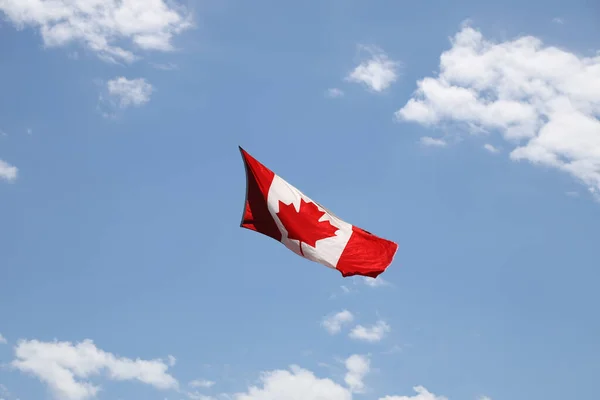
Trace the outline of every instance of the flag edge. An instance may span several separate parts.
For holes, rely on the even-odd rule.
[[[244,166],[246,184],[244,201],[242,213],[240,222],[238,226],[244,229],[249,229],[244,226],[244,220],[246,212],[246,206],[248,202],[249,188],[249,174],[250,172],[248,168],[248,164],[245,155],[246,151],[242,147],[238,145],[238,147]]]

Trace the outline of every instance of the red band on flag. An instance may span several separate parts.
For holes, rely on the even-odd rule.
[[[342,274],[345,277],[356,275],[361,275],[375,278],[387,269],[393,259],[398,247],[396,243],[390,241],[376,236],[358,227],[352,226],[352,235],[339,260],[336,267]]]
[[[246,173],[247,187],[244,212],[240,226],[247,229],[256,231],[272,238],[281,242],[281,233],[270,213],[267,204],[267,196],[275,174],[251,156],[244,150],[240,147],[240,151],[243,157]]]

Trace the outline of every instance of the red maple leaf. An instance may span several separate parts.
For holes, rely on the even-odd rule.
[[[311,202],[307,202],[303,199],[301,199],[299,211],[297,211],[292,202],[288,205],[279,200],[279,211],[277,214],[288,233],[288,238],[300,241],[300,251],[303,255],[301,244],[304,243],[314,248],[318,240],[333,237],[338,230],[338,228],[332,225],[329,220],[323,221],[318,220],[327,213],[319,210],[315,203]]]

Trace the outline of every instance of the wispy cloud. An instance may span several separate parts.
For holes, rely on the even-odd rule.
[[[375,92],[382,92],[393,84],[398,78],[398,70],[400,63],[392,60],[380,48],[373,46],[359,46],[359,49],[368,54],[368,58],[355,67],[346,78],[347,81],[361,84]]]
[[[109,95],[113,97],[118,103],[120,108],[126,108],[132,106],[138,107],[145,104],[149,101],[153,91],[153,87],[144,78],[128,79],[123,76],[107,81],[107,87]]]
[[[188,384],[192,387],[199,388],[209,388],[215,385],[215,382],[213,381],[208,380],[204,379],[197,379],[192,381]]]
[[[370,287],[379,287],[386,286],[390,285],[390,283],[382,278],[382,277],[373,278],[369,277],[362,277],[362,280],[364,284]]]
[[[349,335],[351,338],[368,342],[380,342],[391,330],[391,328],[385,321],[381,320],[369,327],[358,325],[353,328]]]
[[[0,180],[3,180],[9,182],[13,182],[17,179],[18,173],[18,168],[0,159]]]
[[[327,96],[325,97],[334,98],[339,98],[344,96],[344,92],[341,89],[337,88],[328,88],[325,94]]]
[[[364,377],[370,372],[370,360],[365,356],[356,354],[346,358],[345,364],[347,371],[344,380],[352,392],[359,393],[363,393],[365,389]]]
[[[98,103],[98,111],[106,118],[115,118],[126,109],[133,107],[140,107],[148,103],[155,90],[153,86],[143,78],[128,79],[122,76],[110,80],[106,82],[99,81],[100,87],[100,92]]]
[[[494,146],[490,144],[486,144],[482,147],[489,152],[494,154],[499,153],[500,150]]]
[[[7,399],[12,399],[13,397],[11,393],[8,389],[4,384],[0,383],[0,399],[4,399],[9,400]]]
[[[425,146],[434,147],[443,147],[447,146],[447,142],[446,141],[442,139],[425,136],[420,138],[420,143]]]
[[[333,335],[339,333],[341,330],[342,326],[352,322],[354,318],[353,314],[349,310],[344,310],[332,315],[327,317],[323,320],[321,324],[329,333]]]
[[[417,394],[414,396],[384,396],[378,400],[448,400],[445,396],[438,396],[428,391],[425,387],[421,386],[416,386],[412,388]]]
[[[216,398],[212,396],[205,395],[198,392],[185,392],[186,396],[191,400],[216,400]]]
[[[178,65],[177,65],[173,63],[163,63],[165,64],[157,63],[151,63],[152,66],[156,69],[167,71],[177,70],[179,69]]]

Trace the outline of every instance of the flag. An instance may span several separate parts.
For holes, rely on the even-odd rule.
[[[244,162],[246,173],[246,195],[241,227],[261,233],[282,243],[290,250],[303,257],[339,271],[343,277],[361,275],[375,278],[391,264],[398,247],[396,243],[376,236],[339,218],[298,190],[258,161],[240,147],[240,151]]]

